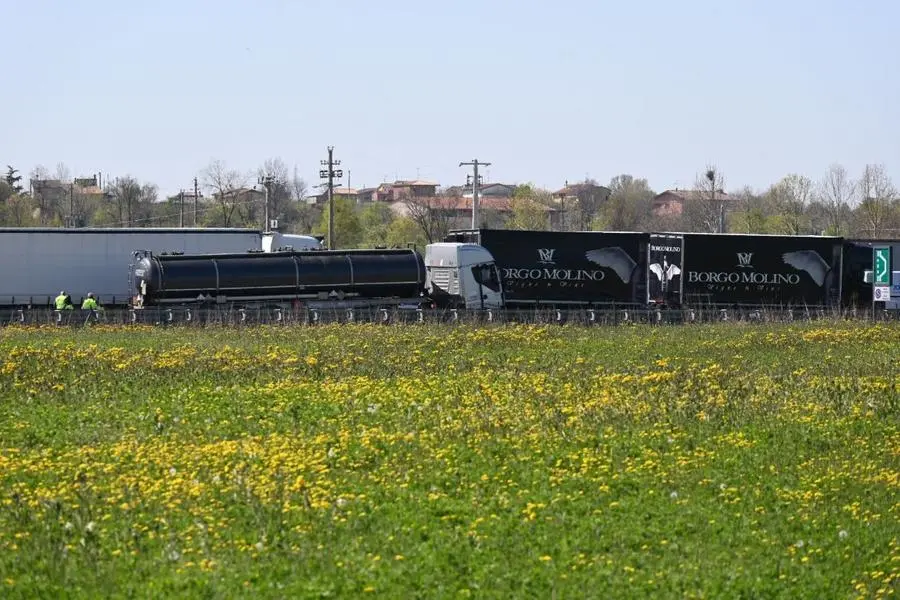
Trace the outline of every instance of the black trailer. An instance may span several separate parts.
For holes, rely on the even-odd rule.
[[[839,237],[770,235],[682,233],[678,234],[666,234],[667,246],[677,248],[680,237],[680,287],[682,306],[825,307],[840,307],[841,296],[843,239]]]
[[[646,263],[649,234],[634,232],[566,232],[515,230],[481,229],[477,230],[456,230],[451,232],[444,241],[480,244],[491,253],[501,274],[506,306],[621,306],[644,305],[646,301]]]

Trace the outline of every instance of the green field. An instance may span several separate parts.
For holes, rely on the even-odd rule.
[[[821,324],[804,325],[571,328],[338,325],[315,327],[223,329],[2,329],[0,337],[0,598],[128,597],[653,598],[862,598],[898,595],[900,565],[900,325]]]

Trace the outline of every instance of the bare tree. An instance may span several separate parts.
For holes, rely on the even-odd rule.
[[[109,189],[109,195],[117,220],[116,225],[120,227],[131,227],[143,222],[142,216],[149,212],[150,207],[157,197],[156,185],[148,184],[141,185],[137,179],[131,176],[126,176],[116,179]]]
[[[73,181],[70,169],[62,162],[57,163],[55,172],[53,178],[63,183],[70,183]]]
[[[288,167],[281,158],[269,158],[257,170],[258,181],[268,176],[272,178],[272,182],[270,186],[268,199],[270,219],[283,219],[288,215],[292,194],[292,182],[289,176]],[[268,228],[268,224],[263,223],[264,230]],[[265,203],[265,195],[261,199]]]
[[[50,171],[42,165],[38,165],[32,169],[29,175],[29,184],[35,206],[36,216],[40,225],[45,225],[51,220],[54,206],[58,204],[59,189],[53,183]]]
[[[819,184],[819,200],[821,204],[821,208],[827,219],[827,229],[834,235],[840,235],[848,231],[851,207],[856,189],[857,184],[852,181],[844,167],[838,164],[832,164]]]
[[[428,243],[440,242],[449,232],[454,216],[454,210],[457,198],[445,193],[430,197],[420,197],[410,196],[403,200],[409,217],[422,231]]]
[[[290,180],[290,186],[291,196],[293,200],[299,203],[304,203],[307,201],[309,194],[309,190],[307,182],[300,176],[297,168],[295,165],[293,172],[293,174]]]
[[[866,235],[877,239],[884,234],[889,226],[892,210],[892,203],[896,195],[896,191],[890,178],[886,173],[883,165],[876,165],[870,164],[865,167],[859,183],[859,189],[861,201],[858,212],[863,224],[863,230]]]
[[[695,190],[687,196],[683,209],[683,218],[688,229],[693,230],[700,230],[712,233],[727,231],[726,216],[726,205],[728,197],[724,190],[725,181],[721,172],[713,165],[709,165],[703,174],[696,177],[695,184]]]
[[[239,171],[227,167],[223,160],[213,160],[201,173],[202,184],[212,193],[214,200],[220,208],[224,227],[228,227],[231,223],[236,208],[240,200],[237,192],[246,184],[247,176]]]

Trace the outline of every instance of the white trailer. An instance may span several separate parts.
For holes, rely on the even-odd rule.
[[[230,228],[88,228],[65,229],[48,228],[0,228],[0,306],[47,306],[62,291],[67,292],[78,307],[83,298],[91,291],[101,304],[107,306],[128,304],[134,292],[130,288],[129,273],[134,251],[149,250],[156,254],[177,252],[189,254],[231,253],[263,250],[263,234],[259,230]]]

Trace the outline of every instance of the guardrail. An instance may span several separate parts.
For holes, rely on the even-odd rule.
[[[806,322],[823,320],[898,321],[900,316],[898,312],[861,310],[839,311],[822,308],[786,308],[782,309],[734,308],[649,309],[644,308],[495,310],[375,308],[371,309],[355,309],[309,308],[297,310],[274,308],[179,308],[111,309],[97,311],[41,309],[7,309],[0,312],[0,326],[35,326],[80,327],[102,324],[126,327],[136,325],[194,327],[235,327],[261,325],[277,326],[298,325],[313,326],[331,323],[412,324],[477,324],[486,325],[510,323],[568,325],[589,327],[637,324],[660,325],[684,325],[719,322],[762,323]]]

